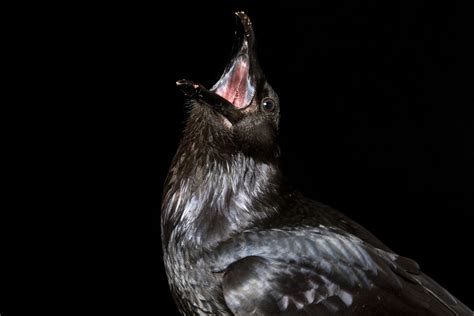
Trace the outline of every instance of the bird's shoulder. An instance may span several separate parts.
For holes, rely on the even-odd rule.
[[[376,247],[351,234],[333,230],[322,225],[317,227],[301,225],[297,227],[284,227],[245,231],[222,243],[208,257],[213,273],[222,275],[222,288],[225,301],[230,310],[236,314],[277,315],[321,314],[365,314],[370,313],[391,314],[396,313],[421,315],[425,314],[443,315],[450,311],[451,306],[462,308],[453,297],[433,281],[421,273],[416,262]]]
[[[289,314],[302,312],[317,313],[326,313],[345,310],[352,305],[354,293],[373,287],[373,280],[381,269],[387,268],[383,261],[389,259],[374,253],[376,249],[366,247],[363,241],[353,236],[336,233],[325,227],[300,226],[296,228],[290,226],[254,231],[246,231],[223,243],[213,252],[214,258],[212,268],[215,273],[223,273],[222,285],[226,303],[232,311],[241,314],[252,314],[275,315],[281,313]],[[388,269],[386,273],[392,273]]]

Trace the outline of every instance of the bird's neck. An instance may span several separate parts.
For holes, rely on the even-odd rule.
[[[172,163],[166,183],[162,207],[162,235],[165,253],[168,247],[182,247],[186,244],[195,249],[208,248],[228,238],[234,233],[241,231],[256,222],[264,219],[277,212],[278,206],[280,179],[280,171],[277,162],[270,162],[258,161],[241,153],[224,153],[199,140],[199,137],[191,137],[186,139],[186,134]],[[206,139],[210,135],[204,135]]]

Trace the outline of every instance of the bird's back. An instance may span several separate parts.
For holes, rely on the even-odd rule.
[[[280,212],[263,223],[258,223],[256,227],[320,227],[324,227],[336,231],[346,232],[359,238],[369,244],[383,250],[392,251],[376,237],[361,225],[357,223],[341,212],[329,206],[314,200],[305,197],[300,193],[295,191],[285,197],[285,206],[281,208]]]

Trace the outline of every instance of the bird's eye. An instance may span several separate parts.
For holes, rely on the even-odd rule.
[[[275,107],[275,102],[271,99],[267,99],[269,98],[265,99],[264,99],[261,104],[262,109],[267,112],[271,112],[274,111]]]

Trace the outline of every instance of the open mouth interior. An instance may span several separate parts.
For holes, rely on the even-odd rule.
[[[254,93],[254,88],[252,85],[249,73],[249,64],[248,57],[244,55],[239,55],[233,62],[228,70],[214,86],[211,90],[212,91],[224,98],[231,103],[237,108],[241,109],[249,105],[252,100]]]

